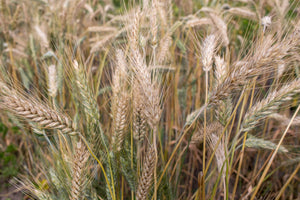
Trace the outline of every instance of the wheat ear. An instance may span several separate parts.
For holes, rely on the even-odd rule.
[[[133,28],[129,36],[130,48],[132,57],[131,60],[132,64],[132,68],[135,73],[135,77],[138,82],[133,82],[139,84],[140,90],[144,93],[143,98],[144,98],[143,107],[142,111],[147,118],[147,121],[151,128],[155,127],[158,123],[160,119],[161,112],[160,103],[160,97],[159,93],[160,87],[155,78],[152,79],[151,74],[139,50],[138,43],[138,38],[140,17],[140,13],[136,13],[133,24]],[[153,36],[157,34],[155,30],[157,22],[152,22],[151,28],[152,36],[152,47],[156,47],[156,38]],[[155,13],[155,19],[152,20],[156,20],[156,15]]]
[[[50,96],[54,98],[56,96],[57,92],[57,73],[56,66],[54,65],[50,65],[48,68],[48,91]]]
[[[160,119],[161,114],[160,95],[160,84],[156,81],[157,77],[155,77],[151,78],[151,74],[141,55],[139,51],[136,51],[132,50],[133,54],[132,62],[136,80],[138,80],[133,84],[138,84],[140,88],[140,90],[143,94],[143,108],[142,110],[144,114],[147,118],[147,121],[150,126],[150,127],[154,129],[158,123]]]
[[[220,123],[216,122],[209,124],[206,128],[207,135],[209,138],[210,134],[215,133],[219,133],[220,129],[223,129],[223,127]],[[190,144],[198,145],[203,142],[203,133],[204,131],[202,127],[200,130],[193,134],[193,135],[191,139]]]
[[[277,91],[276,90],[272,92],[264,99],[257,103],[245,114],[244,119],[242,126],[241,131],[249,131],[255,127],[258,123],[260,119],[261,120],[267,117],[276,111],[282,103],[286,102],[292,99],[292,96],[299,93],[300,91],[300,79],[297,79],[287,84],[282,87]]]
[[[225,190],[225,178],[226,166],[224,163],[226,158],[225,153],[225,145],[223,140],[222,139],[218,145],[218,141],[220,140],[220,135],[221,135],[224,129],[222,125],[218,122],[213,122],[206,127],[206,136],[209,146],[209,147],[212,151],[216,148],[214,156],[216,157],[218,171],[222,174],[222,179],[224,187],[224,192]],[[204,130],[202,127],[200,130],[193,135],[190,144],[199,145],[202,141],[203,143],[204,135]]]
[[[219,56],[215,56],[215,66],[216,66],[214,71],[215,79],[215,80],[217,84],[215,85],[220,85],[224,80],[224,79],[226,76],[228,72],[227,73],[227,68],[225,63],[224,58],[223,58]]]
[[[83,102],[83,106],[86,114],[90,117],[93,122],[95,122],[99,121],[100,115],[98,111],[98,108],[96,100],[91,90],[90,89],[88,84],[86,75],[84,70],[82,66],[80,64],[80,67],[78,63],[75,59],[73,63],[73,64],[75,71],[75,73],[76,83],[80,93],[81,98]]]
[[[257,20],[257,16],[255,12],[253,12],[247,8],[240,7],[242,8],[236,7],[231,7],[233,8],[229,8],[228,12],[233,15],[239,16],[245,18],[256,21]]]
[[[214,24],[215,26],[218,30],[220,34],[222,41],[222,42],[224,46],[228,46],[229,44],[229,40],[227,32],[227,26],[225,22],[224,22],[222,18],[212,12],[211,13],[210,11],[209,16],[211,20]]]
[[[84,145],[80,140],[77,144],[75,151],[75,155],[73,164],[72,181],[72,185],[71,190],[70,199],[74,200],[78,200],[83,199],[84,190],[84,186],[86,181],[86,177],[84,174],[85,165],[88,159],[89,155]]]
[[[153,1],[152,4],[150,21],[150,25],[151,41],[151,45],[153,49],[155,49],[157,45],[158,41],[157,35],[158,33],[158,25],[159,27],[158,18],[158,5],[157,1]]]
[[[281,124],[285,126],[287,126],[290,122],[291,121],[290,118],[287,117],[283,115],[276,113],[272,114],[269,117],[274,119],[278,121]],[[295,119],[293,120],[291,125],[294,126],[300,126],[300,117],[295,117]]]
[[[103,133],[99,124],[100,119],[100,115],[98,109],[97,101],[90,88],[88,83],[86,74],[84,69],[82,65],[79,65],[77,61],[75,59],[73,62],[73,66],[74,68],[76,85],[78,89],[83,108],[87,122],[87,136],[91,136],[90,140],[95,140],[97,136],[96,135],[95,133],[100,130],[101,134]]]
[[[169,55],[169,47],[171,46],[172,42],[172,40],[171,33],[167,32],[163,38],[161,40],[159,46],[158,60],[158,64],[163,64],[167,59]]]
[[[139,85],[137,80],[134,80],[137,82],[133,84],[133,135],[135,139],[141,142],[142,142],[147,132],[147,118],[144,114],[143,109],[144,109],[143,98],[143,93]]]
[[[57,129],[62,131],[63,133],[68,134],[76,133],[75,127],[70,118],[65,115],[61,114],[49,107],[35,100],[27,98],[23,95],[19,94],[13,89],[8,88],[8,87],[1,83],[2,94],[1,97],[1,103],[3,107],[24,118],[30,121],[35,122],[45,128]]]
[[[262,72],[267,71],[273,70],[275,64],[276,65],[283,60],[283,59],[294,46],[290,39],[286,39],[279,43],[279,42],[274,44],[274,41],[272,37],[266,37],[262,43],[258,43],[254,49],[254,52],[252,56],[249,56],[240,62],[235,63],[232,70],[226,74],[227,76],[222,83],[218,85],[218,87],[211,93],[208,104],[213,105],[218,104],[221,100],[225,99],[229,96],[231,91],[236,88],[240,85],[244,85],[250,78],[260,75]]]
[[[201,54],[203,66],[203,70],[206,71],[206,72],[211,70],[213,61],[213,57],[216,49],[216,39],[215,35],[210,35],[206,37],[201,47]]]
[[[223,173],[222,174],[223,179],[225,177],[226,167],[226,165],[224,168],[222,172],[222,167],[225,161],[225,159],[224,142],[221,141],[218,146],[217,145],[219,138],[219,136],[222,132],[223,128],[222,126],[218,126],[222,128],[220,129],[219,129],[217,134],[213,133],[208,137],[208,142],[211,149],[212,150],[217,146],[216,150],[215,152],[215,156],[217,163],[217,165],[219,173]]]
[[[132,52],[132,53],[138,51],[139,47],[139,29],[141,17],[141,12],[137,12],[134,16],[134,19],[132,23],[132,28],[129,35],[128,36],[129,40],[130,48]]]
[[[148,192],[152,183],[153,179],[155,163],[156,156],[155,154],[155,150],[153,147],[149,147],[149,149],[146,156],[145,162],[143,166],[143,171],[139,181],[138,188],[136,194],[136,199],[139,200],[146,200],[147,198]]]
[[[126,132],[127,118],[128,112],[129,96],[127,90],[126,86],[127,88],[126,80],[127,82],[126,61],[123,53],[121,50],[117,50],[117,55],[116,53],[117,61],[117,67],[115,73],[113,77],[113,83],[112,87],[113,97],[112,101],[113,123],[113,139],[112,137],[114,148],[115,150],[120,151],[125,137]]]

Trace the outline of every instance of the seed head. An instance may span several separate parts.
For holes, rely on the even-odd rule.
[[[216,44],[216,40],[215,35],[209,35],[204,41],[202,46],[201,49],[202,58],[203,68],[204,71],[210,71],[212,67],[213,58],[215,50]]]
[[[271,24],[271,17],[270,16],[266,16],[261,19],[261,23],[263,27],[263,32],[265,32],[266,27],[270,26]]]

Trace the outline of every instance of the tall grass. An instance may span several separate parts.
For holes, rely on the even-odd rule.
[[[127,1],[119,3],[112,1],[5,1],[1,2],[1,48],[0,105],[2,123],[9,127],[9,134],[2,139],[0,148],[7,146],[10,141],[19,146],[24,157],[21,173],[10,181],[32,199],[140,199],[300,199],[298,191],[299,185],[297,174],[299,167],[299,99],[300,83],[299,74],[300,18],[299,13],[300,3],[296,1],[236,1],[223,4],[218,1],[166,1],[156,0],[139,2]],[[22,136],[13,133],[14,127],[20,128]]]

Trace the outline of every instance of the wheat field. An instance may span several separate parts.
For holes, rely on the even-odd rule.
[[[220,200],[300,200],[300,1],[293,0],[92,0],[0,0],[0,111],[0,199],[75,200]]]

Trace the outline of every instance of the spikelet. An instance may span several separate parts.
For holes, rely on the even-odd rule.
[[[159,45],[158,62],[157,64],[159,65],[164,63],[168,58],[169,54],[169,47],[171,46],[172,42],[172,38],[170,34],[171,33],[166,33],[166,34],[161,40]]]
[[[89,157],[88,151],[86,149],[84,145],[80,140],[77,144],[75,151],[74,161],[73,162],[72,181],[72,185],[71,190],[70,199],[75,200],[81,200],[83,199],[85,183],[86,183],[86,175],[83,173],[85,173],[86,163]]]
[[[126,87],[121,84],[126,83],[127,79],[127,75],[126,68],[127,62],[125,58],[125,56],[122,50],[118,49],[117,48],[116,55],[117,61],[116,65],[117,64],[114,76],[113,77],[113,86],[112,91],[113,89],[113,94],[116,94],[121,91],[122,87]]]
[[[283,74],[285,70],[285,64],[284,63],[280,63],[277,68],[277,79],[279,79]]]
[[[225,77],[226,77],[227,73],[227,69],[226,65],[224,61],[224,58],[222,58],[219,56],[215,56],[215,63],[216,67],[214,72],[216,83],[217,81],[217,85],[219,85],[223,82]]]
[[[145,93],[147,99],[144,110],[144,113],[147,118],[148,123],[152,129],[158,125],[162,111],[160,103],[160,96],[159,87],[157,84],[153,83],[151,86],[151,87],[144,89],[144,93]]]
[[[222,125],[225,125],[230,116],[232,109],[232,104],[230,96],[227,99],[219,103],[218,107],[215,109],[216,117],[218,120]],[[215,56],[215,70],[214,72],[216,84],[215,85],[215,89],[218,85],[222,84],[228,72],[227,73],[227,68],[224,59],[219,56]]]
[[[116,107],[113,114],[114,118],[113,127],[114,127],[113,138],[113,145],[114,145],[116,150],[119,151],[121,150],[122,146],[126,133],[127,124],[128,106],[129,99],[127,93],[123,91],[119,93],[117,102]]]
[[[229,119],[232,113],[233,108],[233,104],[231,98],[232,100],[231,96],[228,96],[228,98],[219,103],[218,107],[215,110],[217,120],[224,126],[225,126]]]
[[[216,43],[216,39],[214,35],[210,35],[206,37],[201,47],[201,54],[203,66],[203,70],[206,71],[210,71],[212,67],[214,52],[215,54]]]
[[[149,190],[153,180],[154,171],[156,155],[155,154],[155,149],[151,146],[148,151],[146,156],[144,166],[143,164],[142,174],[139,180],[138,186],[136,194],[136,199],[139,200],[146,200],[148,195]]]
[[[54,98],[56,96],[57,92],[57,75],[56,66],[54,65],[50,65],[48,68],[48,91],[50,96]]]
[[[136,17],[133,30],[130,35],[129,39],[131,54],[131,66],[134,73],[134,79],[133,84],[138,84],[139,87],[133,86],[138,92],[137,98],[141,98],[144,99],[139,102],[142,103],[141,110],[144,116],[146,116],[148,124],[152,127],[156,126],[159,121],[161,112],[160,104],[159,85],[154,77],[152,80],[150,71],[145,62],[138,48],[137,34],[138,26],[138,14]],[[134,102],[133,105],[137,105]]]

